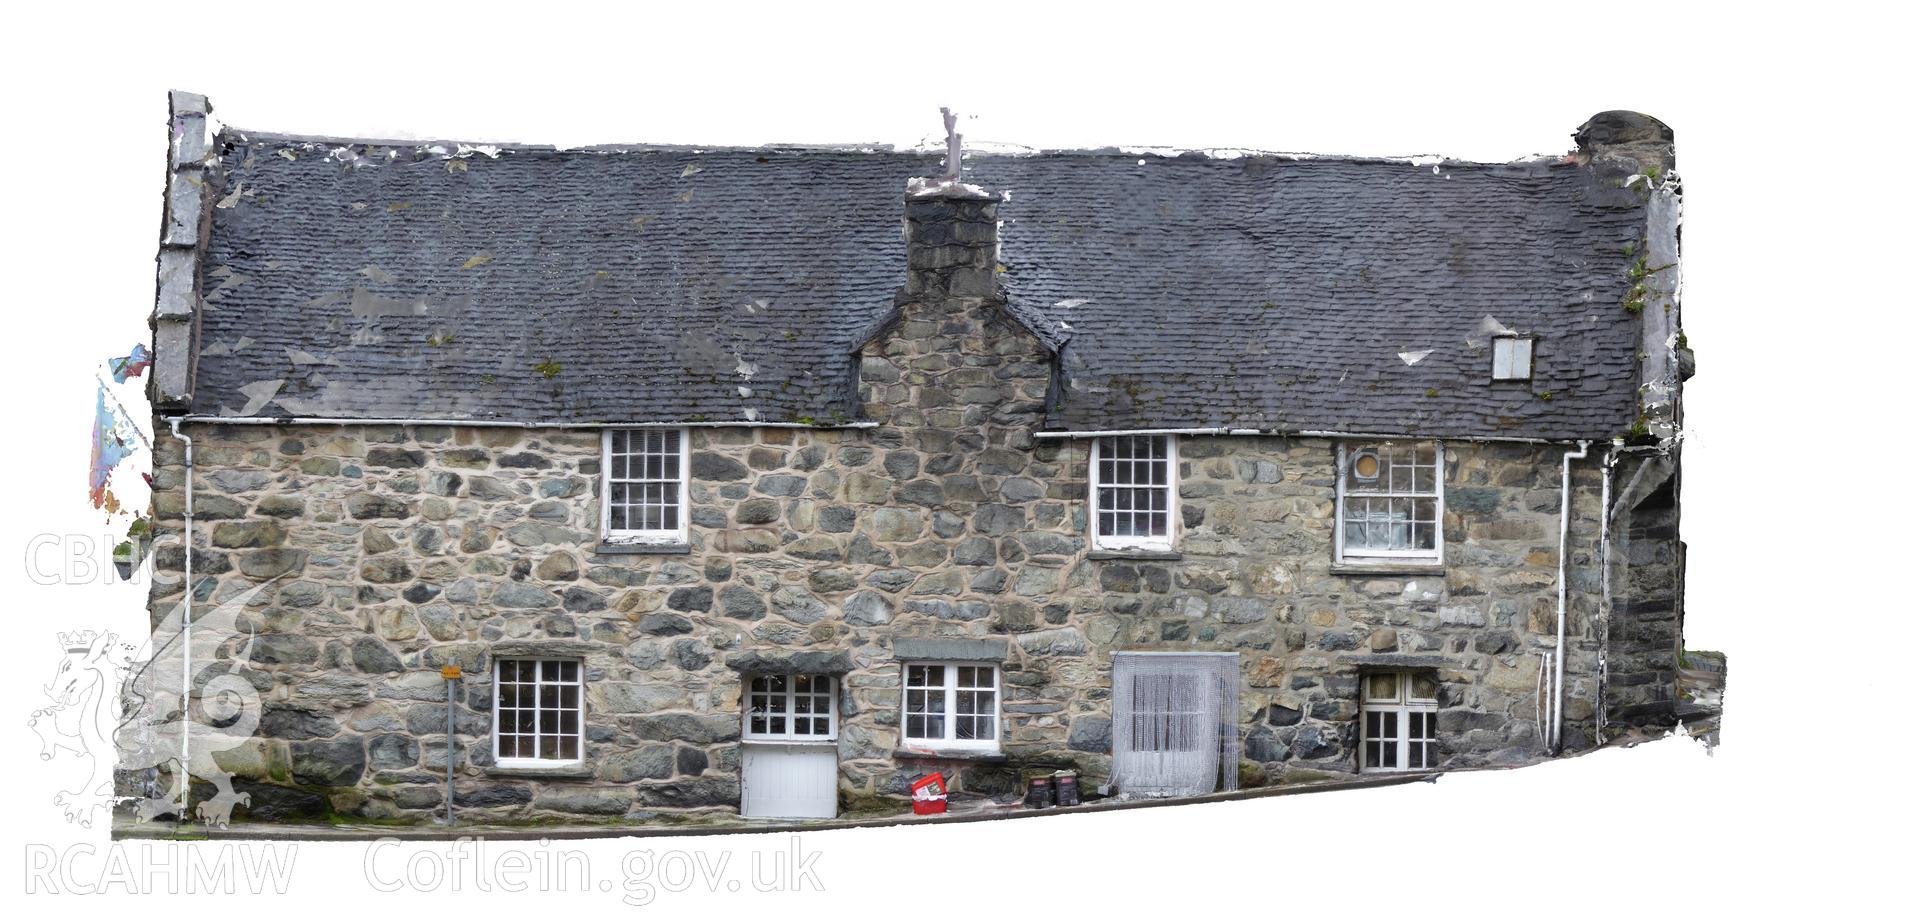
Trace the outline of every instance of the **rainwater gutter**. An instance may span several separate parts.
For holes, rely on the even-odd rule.
[[[1576,443],[1587,443],[1582,441],[1516,437],[1484,436],[1437,437],[1404,433],[1392,434],[1378,433],[1219,427],[1191,427],[1187,428],[1169,428],[1106,430],[1040,431],[1033,434],[1034,438],[1043,440],[1068,439],[1086,439],[1104,437],[1154,435],[1195,435],[1307,437],[1401,441],[1410,440],[1456,440],[1470,442],[1519,443],[1542,445]]]
[[[1567,559],[1570,525],[1571,465],[1573,460],[1587,458],[1591,441],[1582,440],[1576,450],[1569,450],[1563,454],[1561,510],[1560,518],[1557,587],[1557,618],[1552,691],[1549,707],[1551,714],[1549,729],[1551,734],[1549,748],[1556,755],[1560,752],[1563,715],[1567,597]]]
[[[768,428],[831,430],[874,428],[879,422],[859,421],[826,425],[785,422],[781,423],[750,421],[708,422],[675,421],[665,422],[639,422],[521,421],[493,420],[416,418],[354,418],[219,416],[189,415],[182,420],[197,423],[239,425],[315,425],[338,426],[361,425],[430,425],[455,427],[544,428]]]
[[[184,444],[183,567],[184,594],[181,634],[182,675],[181,680],[181,729],[180,770],[186,775],[190,761],[191,715],[190,707],[192,672],[192,639],[194,588],[193,577],[194,467],[192,439],[181,433],[180,427],[184,418],[176,416],[168,419],[172,436]],[[190,780],[183,780],[179,808],[179,824],[189,823]]]

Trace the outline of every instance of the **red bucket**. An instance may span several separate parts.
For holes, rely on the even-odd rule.
[[[936,772],[916,780],[910,784],[913,812],[917,815],[926,815],[947,813],[947,789],[941,774]]]

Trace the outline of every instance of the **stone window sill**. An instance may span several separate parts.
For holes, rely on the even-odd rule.
[[[520,778],[565,779],[591,779],[594,775],[594,767],[585,763],[553,766],[531,766],[519,767],[495,765],[483,768],[483,772],[488,776]]]
[[[1004,763],[1009,761],[1008,755],[998,750],[934,749],[922,750],[894,749],[892,755],[895,759],[916,760],[943,760],[982,763]]]
[[[683,555],[692,553],[689,543],[616,543],[602,541],[593,550],[595,555]]]
[[[1379,577],[1409,576],[1424,577],[1437,577],[1445,575],[1446,569],[1443,565],[1422,563],[1335,563],[1329,567],[1329,574],[1340,576]]]
[[[1087,552],[1086,557],[1091,560],[1177,561],[1184,559],[1180,552],[1168,550],[1139,550],[1093,549]]]

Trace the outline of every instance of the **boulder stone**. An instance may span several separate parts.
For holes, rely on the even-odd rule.
[[[356,784],[365,772],[366,755],[362,740],[358,737],[337,740],[296,741],[290,744],[292,776],[297,783],[318,786],[338,787]]]
[[[372,636],[364,636],[353,641],[351,655],[354,665],[363,672],[378,674],[396,672],[405,669],[398,656],[393,653],[382,640]]]
[[[675,759],[672,747],[664,743],[648,743],[601,758],[595,775],[602,780],[622,782],[631,782],[644,779],[666,779],[673,775]]]

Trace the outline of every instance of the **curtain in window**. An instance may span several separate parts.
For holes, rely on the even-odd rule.
[[[1113,783],[1119,793],[1127,796],[1173,797],[1236,789],[1239,739],[1236,724],[1238,684],[1238,656],[1233,654],[1115,653],[1114,662]]]

